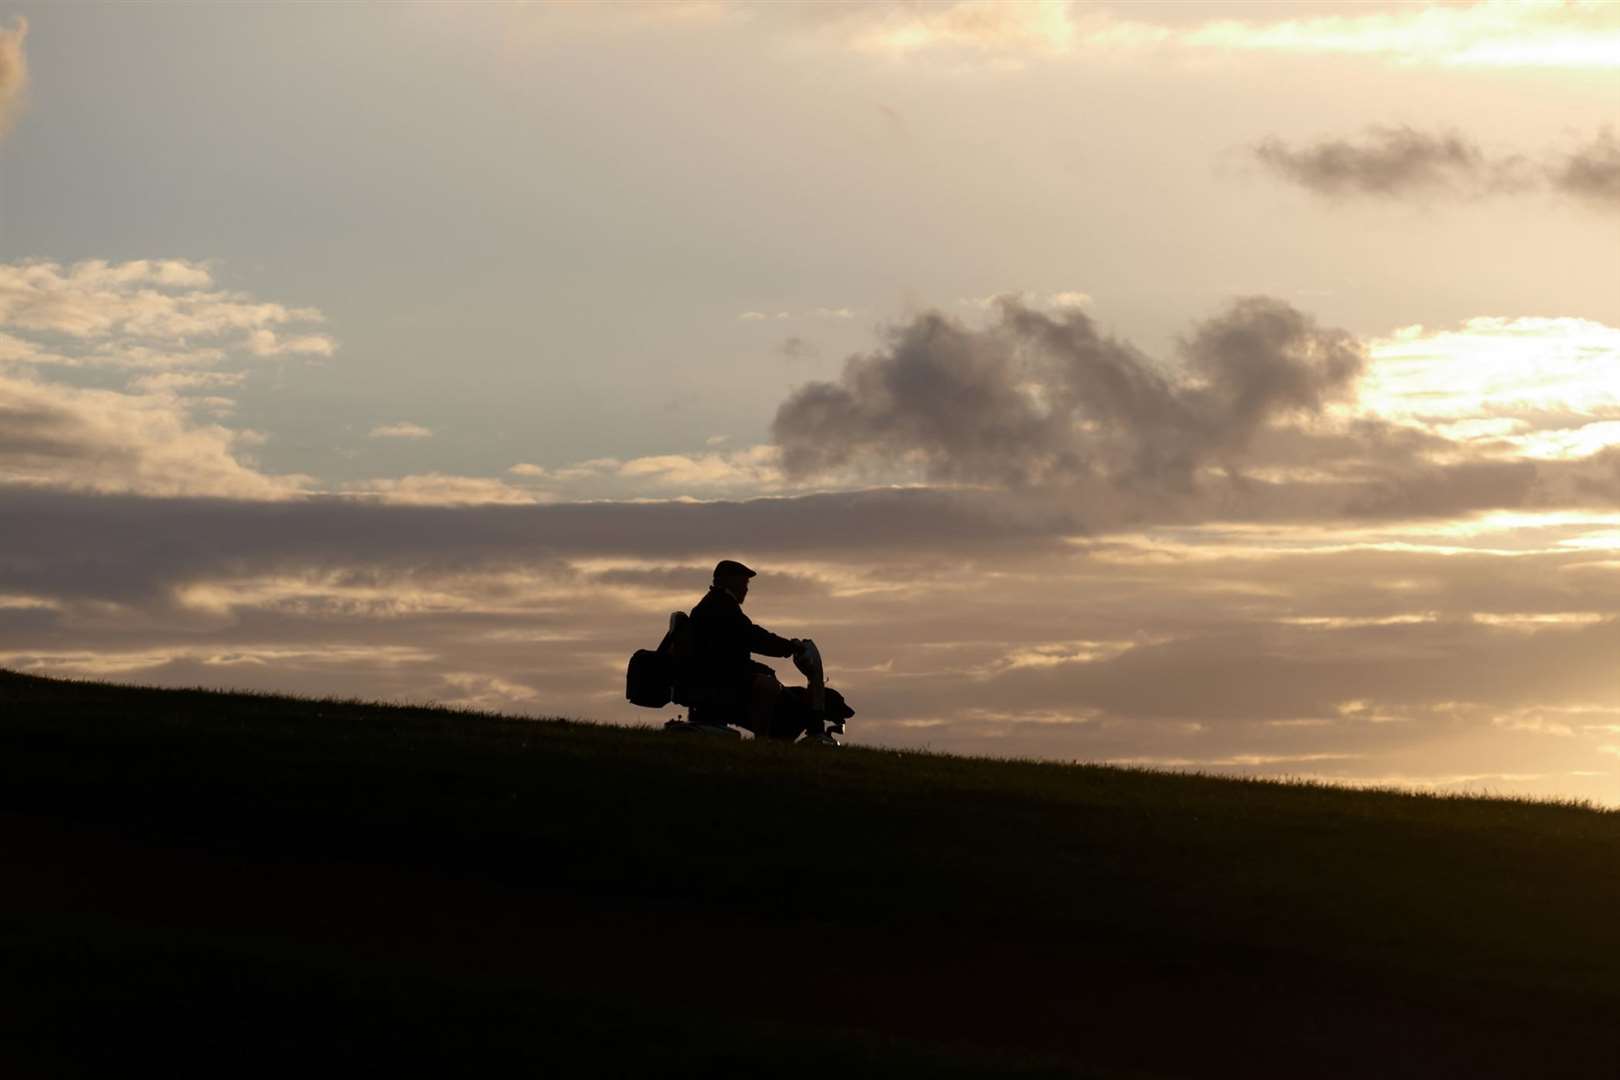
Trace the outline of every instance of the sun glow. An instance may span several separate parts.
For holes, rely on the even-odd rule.
[[[1339,53],[1383,56],[1408,64],[1425,63],[1464,67],[1620,68],[1620,6],[1599,2],[1558,3],[1551,0],[1488,0],[1480,4],[1413,7],[1391,12],[1310,17],[1273,22],[1222,20],[1209,23],[1183,38],[1189,44],[1203,47],[1301,53]]]
[[[1435,331],[1414,324],[1368,344],[1371,362],[1361,380],[1356,404],[1337,408],[1341,416],[1373,417],[1429,428],[1446,437],[1466,441],[1499,441],[1538,446],[1551,457],[1558,443],[1550,440],[1549,429],[1564,437],[1567,451],[1590,452],[1590,447],[1620,441],[1620,426],[1608,426],[1607,421],[1620,417],[1620,330],[1594,321],[1574,318],[1515,318],[1484,317],[1467,320],[1459,329]]]

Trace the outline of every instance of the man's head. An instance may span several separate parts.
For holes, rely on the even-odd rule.
[[[727,590],[741,603],[746,597],[750,580],[756,572],[736,560],[724,559],[717,564],[714,571],[713,584]]]

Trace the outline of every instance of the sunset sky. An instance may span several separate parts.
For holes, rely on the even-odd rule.
[[[0,667],[44,674],[440,703],[631,724],[663,719],[622,700],[625,659],[700,597],[717,558],[739,558],[759,570],[746,610],[774,632],[815,638],[853,708],[852,743],[1620,802],[1620,3],[1553,3],[299,4],[14,3],[0,16]]]

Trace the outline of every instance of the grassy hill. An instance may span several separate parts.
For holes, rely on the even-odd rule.
[[[244,1076],[311,1068],[597,1075],[1614,1076],[1620,1069],[1620,816],[1575,806],[1419,796],[846,748],[830,751],[416,708],[44,680],[0,672],[0,994],[0,1071],[9,1076],[127,1073],[134,1062]]]

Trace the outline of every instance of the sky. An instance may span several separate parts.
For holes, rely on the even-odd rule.
[[[776,633],[815,639],[856,715],[848,739],[861,744],[1620,803],[1620,3],[902,3],[63,3],[0,5],[0,667],[40,674],[421,702],[630,724],[664,719],[623,701],[624,662],[701,596],[717,559],[738,558],[758,570],[747,611]]]

